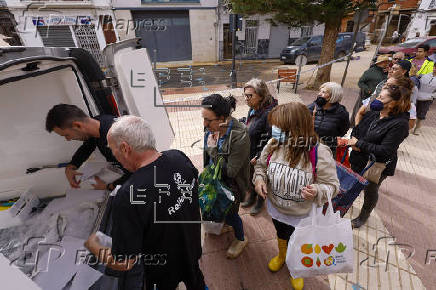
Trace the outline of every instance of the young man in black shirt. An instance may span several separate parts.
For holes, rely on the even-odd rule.
[[[124,116],[115,121],[108,133],[108,144],[114,155],[123,166],[132,173],[130,177],[118,191],[113,201],[113,211],[112,248],[103,248],[95,234],[91,235],[85,245],[90,251],[110,268],[120,271],[128,271],[141,262],[144,267],[144,282],[146,289],[174,290],[182,280],[189,290],[202,290],[207,289],[198,261],[202,255],[201,242],[201,236],[200,213],[198,199],[198,171],[186,155],[180,151],[174,150],[159,152],[155,149],[155,139],[149,126],[142,118],[131,116]]]
[[[68,141],[75,140],[84,141],[83,145],[76,151],[64,172],[72,188],[80,188],[79,182],[76,180],[76,176],[81,175],[77,170],[90,156],[97,147],[108,162],[118,165],[125,173],[122,177],[111,184],[106,184],[96,176],[96,184],[92,186],[96,189],[104,189],[113,190],[117,184],[121,184],[129,177],[129,173],[121,166],[112,154],[111,150],[107,146],[107,134],[114,121],[115,117],[110,115],[102,115],[91,118],[84,113],[81,109],[74,105],[62,104],[54,106],[48,113],[46,119],[46,130],[51,133],[53,131],[59,135],[64,137]]]

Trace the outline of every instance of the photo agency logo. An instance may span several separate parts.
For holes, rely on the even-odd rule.
[[[103,30],[103,32],[116,30],[127,33],[141,30],[153,32],[162,32],[167,30],[170,24],[170,20],[165,18],[128,19],[121,18],[115,19],[110,15],[106,15],[102,16],[97,19],[90,15],[71,15],[71,13],[67,14],[60,10],[49,7],[46,2],[43,1],[39,2],[34,2],[27,4],[17,22],[17,33],[38,33],[37,27],[47,27],[44,37],[48,37],[49,29],[50,26],[71,26],[74,31],[84,26],[92,26],[97,30]]]
[[[109,264],[115,265],[115,263],[122,265],[129,269],[133,266],[137,265],[150,266],[163,266],[167,264],[167,254],[163,253],[155,254],[149,253],[145,254],[133,255],[126,255],[122,254],[116,255],[111,254],[109,248],[105,248],[100,250],[98,255],[96,256],[86,250],[78,250],[76,254],[75,263],[77,265],[85,265],[92,266],[101,265],[106,266]]]

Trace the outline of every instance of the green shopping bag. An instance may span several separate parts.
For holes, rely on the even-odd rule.
[[[199,176],[199,202],[203,220],[207,221],[222,222],[230,209],[235,199],[233,194],[229,188],[222,182],[221,178],[223,158],[221,157],[216,164],[208,165]]]

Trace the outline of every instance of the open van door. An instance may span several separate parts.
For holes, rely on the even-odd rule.
[[[151,126],[157,142],[157,150],[167,150],[171,145],[174,139],[174,132],[169,119],[162,97],[158,88],[158,84],[153,71],[152,63],[146,49],[139,46],[138,43],[139,39],[130,39],[122,42],[111,44],[106,47],[103,52],[105,56],[108,67],[106,75],[113,88],[115,95],[121,114],[129,114],[139,116],[146,120]]]

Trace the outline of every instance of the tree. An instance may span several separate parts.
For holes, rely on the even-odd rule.
[[[262,14],[267,14],[272,16],[272,21],[286,24],[290,26],[296,26],[314,24],[315,22],[324,23],[325,27],[321,55],[318,64],[321,65],[331,61],[334,57],[336,42],[342,20],[344,16],[359,9],[363,9],[374,6],[377,0],[362,0],[358,1],[342,0],[227,0],[228,6],[232,8],[232,12],[245,15]],[[312,88],[317,89],[321,84],[330,80],[331,65],[319,68]]]

